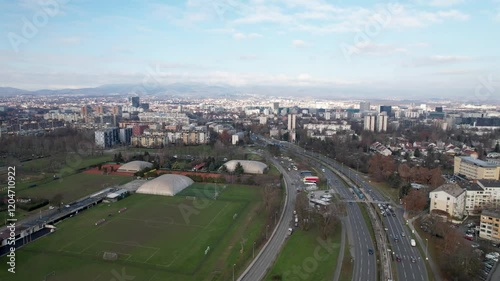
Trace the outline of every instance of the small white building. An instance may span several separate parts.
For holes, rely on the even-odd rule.
[[[439,211],[447,213],[451,217],[461,218],[464,216],[465,208],[465,204],[466,190],[458,185],[454,184],[447,183],[440,186],[433,191],[429,193],[430,201],[430,212],[433,213],[433,211]]]

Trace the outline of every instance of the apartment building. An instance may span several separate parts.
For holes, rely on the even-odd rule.
[[[480,224],[480,230],[479,237],[485,239],[497,242],[500,242],[500,233],[499,229],[500,221],[500,211],[485,210],[481,213]]]
[[[430,213],[437,213],[442,212],[446,213],[450,216],[459,218],[463,217],[465,210],[465,206],[466,190],[458,185],[454,184],[446,183],[437,188],[429,194],[430,200]]]
[[[454,174],[460,174],[465,176],[470,179],[479,179],[500,180],[500,165],[488,162],[469,156],[455,156],[454,161]]]
[[[112,127],[114,128],[109,128],[101,130],[95,131],[95,143],[98,148],[109,148],[119,143],[119,128],[117,127]]]

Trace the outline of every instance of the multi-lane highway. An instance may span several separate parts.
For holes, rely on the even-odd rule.
[[[375,250],[373,241],[358,204],[352,203],[347,204],[347,224],[350,229],[348,231],[348,237],[350,250],[353,255],[354,262],[353,273],[353,281],[364,281],[377,280],[377,275]],[[330,187],[334,189],[344,199],[357,199],[349,192],[348,188],[342,180],[334,173],[326,167],[324,174],[328,182]],[[371,255],[369,252],[370,248],[372,250]]]
[[[427,271],[423,258],[417,248],[410,245],[411,236],[404,224],[406,223],[403,217],[403,210],[396,208],[396,217],[391,216],[383,217],[383,222],[387,230],[390,241],[392,254],[396,264],[398,279],[396,280],[415,281],[421,281],[428,280]],[[374,201],[385,201],[385,198],[366,181],[361,175],[349,168],[342,165],[335,161],[318,154],[314,154],[313,157],[318,157],[342,173],[362,187],[364,192],[368,194]],[[393,238],[398,237],[398,242]],[[401,261],[397,261],[397,257],[399,257]],[[404,232],[404,237],[401,236]]]

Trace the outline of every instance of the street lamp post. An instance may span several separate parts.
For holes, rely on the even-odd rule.
[[[426,237],[426,260],[428,260],[428,240]]]
[[[231,273],[233,273],[232,277],[234,278],[232,278],[233,280],[234,281],[235,279],[235,264],[233,264],[233,272]]]

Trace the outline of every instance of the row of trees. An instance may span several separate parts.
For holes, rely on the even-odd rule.
[[[404,163],[397,165],[391,156],[384,156],[380,154],[375,154],[370,159],[368,163],[368,170],[371,176],[377,181],[389,180],[394,182],[394,175],[397,175],[403,182],[415,182],[423,184],[427,184],[433,187],[437,187],[445,182],[444,181],[440,167],[431,169],[417,165],[411,166],[406,163]],[[400,186],[393,186],[396,188]]]
[[[442,221],[437,218],[431,217],[426,221],[429,226],[429,232],[432,236],[428,239],[434,240],[436,249],[437,256],[436,260],[443,273],[446,274],[449,280],[464,281],[474,280],[482,266],[481,261],[481,254],[468,245],[467,241],[463,238],[463,234],[459,229],[450,227],[449,224]]]
[[[320,233],[322,239],[326,239],[333,234],[340,223],[340,217],[345,216],[346,212],[345,206],[343,202],[337,201],[333,202],[325,208],[319,210],[314,208],[311,208],[309,204],[309,200],[306,193],[302,192],[297,195],[296,204],[296,210],[299,222],[299,227],[306,232],[316,225]]]

